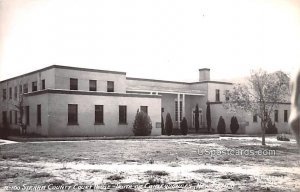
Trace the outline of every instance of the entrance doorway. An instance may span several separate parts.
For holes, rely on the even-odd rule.
[[[204,125],[203,121],[203,117],[202,108],[199,108],[199,128],[203,128],[203,123]],[[196,120],[195,115],[195,108],[193,108],[192,113],[192,127],[194,130],[195,126],[195,118]]]

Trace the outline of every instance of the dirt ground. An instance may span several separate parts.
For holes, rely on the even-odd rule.
[[[260,137],[222,137],[217,139],[160,139],[138,140],[119,140],[75,141],[64,142],[60,141],[45,142],[12,143],[0,145],[0,190],[17,191],[35,191],[39,190],[48,191],[109,191],[165,191],[284,191],[300,191],[300,155],[294,140],[288,141],[277,141],[275,137],[266,138],[267,146],[262,147]]]

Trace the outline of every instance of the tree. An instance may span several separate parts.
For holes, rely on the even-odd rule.
[[[207,126],[208,131],[210,131],[211,127],[211,115],[210,104],[211,103],[207,102],[206,114]]]
[[[180,127],[182,135],[187,135],[188,131],[188,126],[186,118],[184,117],[180,123]]]
[[[135,120],[133,126],[133,131],[135,136],[147,136],[151,134],[152,126],[151,120],[149,116],[145,113],[142,111],[137,110],[136,117],[135,115]]]
[[[199,128],[199,108],[197,103],[195,110],[195,129],[198,134]]]
[[[161,134],[164,135],[165,134],[164,125],[164,119],[162,114],[161,117]]]
[[[172,134],[173,130],[173,123],[171,117],[169,113],[167,113],[166,118],[165,127],[165,131],[168,136],[170,136]]]
[[[217,127],[217,130],[219,134],[225,134],[226,130],[226,125],[224,120],[222,116],[220,116]]]
[[[288,101],[289,89],[289,79],[288,75],[281,71],[279,71],[272,73],[268,73],[262,70],[252,71],[247,83],[243,84],[238,84],[234,86],[232,91],[227,92],[229,100],[224,103],[224,107],[228,109],[236,112],[240,110],[246,111],[258,116],[261,120],[262,136],[262,145],[265,145],[265,132],[267,123],[270,115],[278,105],[279,103]]]
[[[239,127],[238,121],[236,117],[234,115],[231,119],[230,128],[232,133],[234,134],[238,131]]]

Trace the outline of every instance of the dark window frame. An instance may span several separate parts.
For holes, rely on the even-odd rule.
[[[28,84],[26,82],[23,86],[23,93],[28,93]]]
[[[127,106],[125,105],[119,105],[119,124],[127,124]]]
[[[37,81],[33,81],[35,82],[32,82],[32,92],[34,92],[38,90]]]
[[[70,78],[70,90],[78,90],[78,79],[76,78]]]
[[[42,125],[41,114],[41,104],[38,104],[37,107],[37,125]]]
[[[89,80],[89,91],[97,91],[97,80]]]
[[[6,89],[3,89],[2,93],[3,95],[2,94],[2,99],[5,100],[7,99],[7,93]]]
[[[220,102],[220,89],[216,89],[215,92],[215,100],[216,102]]]
[[[15,124],[18,124],[18,114],[17,116],[18,112],[16,109],[14,112],[15,120]]]
[[[257,115],[253,115],[253,122],[256,123],[258,122],[258,116]]]
[[[148,115],[148,106],[140,106],[140,111],[141,111]]]
[[[279,118],[279,111],[278,110],[274,110],[274,122],[278,122]]]
[[[107,92],[114,92],[115,91],[114,88],[115,90],[114,81],[107,81]]]
[[[68,125],[78,125],[78,105],[76,104],[68,104]]]
[[[13,119],[12,115],[13,116],[12,110],[10,110],[9,113],[9,124],[12,124],[13,120],[11,119]]]
[[[45,83],[45,79],[42,80],[42,85],[41,90],[45,90],[46,88]]]
[[[12,87],[9,87],[9,99],[12,99]]]
[[[15,86],[14,91],[14,98],[17,99],[18,97],[18,88],[19,87]]]
[[[95,124],[104,124],[104,105],[95,105]]]
[[[288,122],[288,110],[284,110],[284,122]]]

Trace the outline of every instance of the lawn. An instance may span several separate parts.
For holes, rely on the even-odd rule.
[[[105,140],[75,141],[63,142],[59,141],[18,143],[0,145],[0,189],[22,189],[31,190],[35,187],[40,189],[53,190],[61,188],[69,191],[82,189],[88,191],[104,191],[108,188],[114,188],[109,191],[160,191],[192,191],[196,190],[213,191],[300,191],[300,155],[294,140],[290,141],[277,141],[275,137],[266,138],[267,146],[263,147],[259,137],[222,137],[209,139],[185,139]],[[244,155],[236,154],[243,150]],[[259,152],[264,153],[259,155],[250,153],[255,153]],[[134,187],[136,189],[124,189]]]

